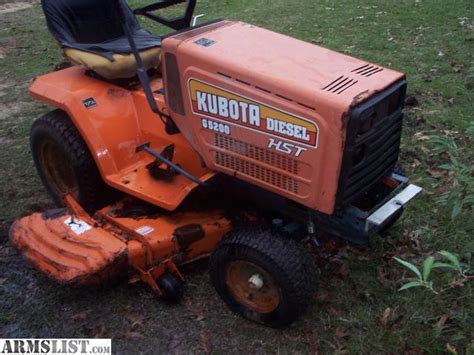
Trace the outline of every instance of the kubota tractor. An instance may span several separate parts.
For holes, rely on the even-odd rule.
[[[306,246],[320,247],[333,238],[361,244],[396,221],[409,201],[421,191],[397,171],[406,83],[404,74],[245,23],[219,20],[196,26],[192,23],[196,0],[164,0],[132,11],[124,0],[41,0],[48,27],[72,65],[36,78],[30,88],[31,96],[56,108],[32,123],[31,148],[39,176],[58,208],[18,219],[11,228],[10,241],[37,268],[62,284],[95,285],[128,274],[130,281],[146,281],[158,295],[173,301],[180,296],[184,279],[178,266],[210,256],[210,277],[215,289],[232,310],[251,320],[275,327],[287,325],[301,314],[316,292],[318,271]],[[157,37],[141,27],[135,15],[142,15],[172,29],[172,33]],[[184,15],[168,19],[160,10],[184,3]]]

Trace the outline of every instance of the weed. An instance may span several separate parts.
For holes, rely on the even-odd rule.
[[[394,259],[416,275],[416,279],[405,284],[399,288],[399,292],[408,289],[418,287],[426,288],[435,294],[440,294],[458,286],[462,286],[468,281],[473,279],[473,275],[470,275],[472,269],[470,265],[471,257],[470,253],[466,254],[467,263],[461,263],[457,256],[447,251],[441,251],[437,253],[445,260],[435,261],[435,256],[430,256],[423,261],[421,270],[413,264],[409,262],[396,257]],[[434,282],[432,279],[432,270],[441,269],[448,277],[448,283],[437,291],[434,287]]]
[[[434,146],[433,151],[440,153],[446,153],[448,156],[448,162],[439,166],[440,169],[448,171],[451,175],[452,181],[451,188],[436,198],[436,200],[440,205],[451,207],[451,216],[453,219],[459,216],[464,208],[469,210],[474,204],[474,162],[464,162],[462,158],[466,157],[464,150],[458,146],[453,138],[440,136],[431,136],[431,142]],[[474,127],[471,121],[469,130]]]

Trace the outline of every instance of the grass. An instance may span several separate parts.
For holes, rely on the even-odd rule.
[[[459,218],[452,220],[449,209],[433,202],[441,192],[453,186],[449,175],[440,173],[439,165],[445,162],[447,156],[433,152],[428,135],[451,135],[463,149],[464,163],[473,162],[474,143],[465,132],[473,116],[474,93],[471,73],[474,66],[474,8],[469,0],[338,1],[228,0],[201,0],[196,13],[205,13],[208,20],[218,17],[245,21],[399,70],[407,73],[412,106],[408,107],[402,147],[401,163],[411,179],[425,188],[426,192],[408,210],[404,218],[382,237],[374,238],[367,248],[344,247],[335,255],[321,260],[322,276],[320,294],[304,318],[285,330],[267,329],[247,322],[229,312],[209,285],[205,262],[184,270],[189,283],[182,305],[170,307],[159,302],[148,289],[121,284],[107,289],[89,290],[67,289],[52,283],[29,267],[6,242],[8,226],[18,216],[49,207],[50,203],[35,172],[28,146],[29,128],[33,119],[50,109],[28,97],[27,85],[34,76],[50,71],[61,59],[60,53],[47,31],[39,5],[15,12],[0,14],[0,170],[4,176],[0,188],[0,336],[5,337],[114,337],[114,348],[121,353],[192,352],[215,352],[342,353],[437,353],[455,350],[459,353],[473,352],[474,319],[472,284],[435,296],[423,290],[397,291],[401,279],[409,276],[391,257],[398,256],[415,263],[442,249],[462,255],[473,250],[474,221],[472,209],[465,209]],[[0,0],[0,7],[9,1]]]

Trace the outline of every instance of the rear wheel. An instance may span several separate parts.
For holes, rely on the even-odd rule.
[[[50,196],[58,206],[63,206],[63,196],[70,193],[88,212],[92,212],[104,206],[112,197],[112,190],[103,182],[94,160],[80,134],[66,113],[60,110],[55,110],[41,117],[34,122],[31,130],[30,141],[33,158],[40,177]]]
[[[211,280],[217,292],[232,310],[250,320],[272,327],[281,327],[289,324],[298,318],[310,303],[313,295],[316,291],[318,282],[318,271],[310,255],[295,242],[273,234],[267,230],[249,228],[241,230],[232,231],[219,245],[210,258],[210,270]]]

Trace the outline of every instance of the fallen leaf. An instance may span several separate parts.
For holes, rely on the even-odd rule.
[[[446,315],[446,314],[441,316],[437,323],[437,326],[441,328],[446,322],[449,318],[449,317],[450,316]]]
[[[338,309],[334,307],[332,307],[330,306],[328,310],[330,314],[335,316],[340,317],[342,314],[342,312]]]
[[[449,185],[441,185],[437,188],[437,192],[441,194],[442,193],[443,193],[447,192],[451,190],[451,186]]]
[[[338,355],[341,354],[346,354],[348,353],[347,349],[343,346],[342,345],[340,346],[339,347],[335,349],[334,354]]]
[[[307,337],[309,349],[309,353],[312,355],[318,355],[319,353],[319,342],[316,341],[317,337],[316,338],[313,330],[308,330],[307,333]]]
[[[402,315],[399,316],[395,318],[395,319],[391,321],[391,328],[394,329],[398,329],[403,325],[401,324],[406,324],[406,320],[404,316]]]
[[[72,320],[81,321],[86,320],[88,317],[90,311],[88,310],[86,311],[85,311],[75,314],[71,317]]]
[[[124,336],[125,338],[131,340],[140,340],[145,338],[146,337],[142,334],[138,332],[133,331],[129,331],[124,334]]]
[[[138,325],[142,327],[145,319],[145,316],[140,314],[129,314],[125,316],[130,323],[132,328]]]
[[[391,287],[391,283],[389,279],[387,278],[387,274],[384,270],[383,267],[379,267],[377,273],[377,279],[383,286],[387,287]]]
[[[459,131],[447,130],[443,130],[444,135],[446,135],[450,137],[456,137],[459,133]],[[451,99],[449,100],[453,100],[455,99]]]
[[[4,283],[6,283],[4,282],[8,279],[4,278],[0,278],[0,285],[2,285]]]
[[[194,317],[194,320],[199,322],[205,319],[207,314],[205,307],[202,305],[200,305],[190,304],[188,308]]]
[[[416,168],[420,166],[421,164],[421,162],[417,159],[415,158],[412,164],[410,165],[414,168]]]
[[[328,292],[320,291],[322,292],[318,292],[316,296],[316,300],[320,302],[326,302],[328,301],[330,297]]]
[[[422,230],[413,230],[415,231],[411,231],[408,235],[409,238],[412,246],[415,250],[419,250],[421,248],[421,244]]]
[[[459,64],[457,63],[451,63],[452,66],[455,73],[460,73],[464,72],[465,67],[464,64],[460,63]]]
[[[433,156],[434,155],[432,151],[430,151],[427,147],[423,146],[420,146],[419,149],[421,149],[423,152],[424,153],[430,156]]]
[[[205,353],[210,353],[213,351],[214,347],[212,341],[212,335],[208,332],[204,332],[200,334],[200,344]]]
[[[442,112],[439,110],[429,110],[424,112],[426,113],[424,114],[429,115],[440,115]]]
[[[104,325],[100,325],[102,326],[97,327],[94,332],[94,337],[97,338],[107,338],[110,336],[107,336],[107,331]]]
[[[383,326],[386,326],[388,322],[389,318],[392,313],[392,308],[388,307],[388,309],[387,307],[380,318],[380,321]]]
[[[417,141],[426,141],[430,140],[430,137],[426,135],[422,132],[418,132],[417,134],[416,132],[414,136]]]
[[[346,328],[342,327],[337,327],[335,331],[335,333],[336,337],[341,338],[346,338],[350,336],[350,334],[348,330]]]
[[[423,118],[417,118],[416,121],[415,125],[417,126],[415,127],[422,127],[426,125],[426,120]]]
[[[449,343],[446,344],[446,349],[450,354],[457,355],[458,353],[457,349],[452,345]]]
[[[403,353],[405,355],[419,355],[420,353],[420,352],[416,350],[411,348],[408,346],[406,346]]]
[[[446,171],[436,170],[432,169],[428,169],[427,172],[428,174],[434,178],[438,178],[443,177],[446,175]]]
[[[341,278],[345,278],[350,274],[350,270],[348,262],[342,262],[340,266],[336,272],[334,273],[337,275],[341,277]]]

